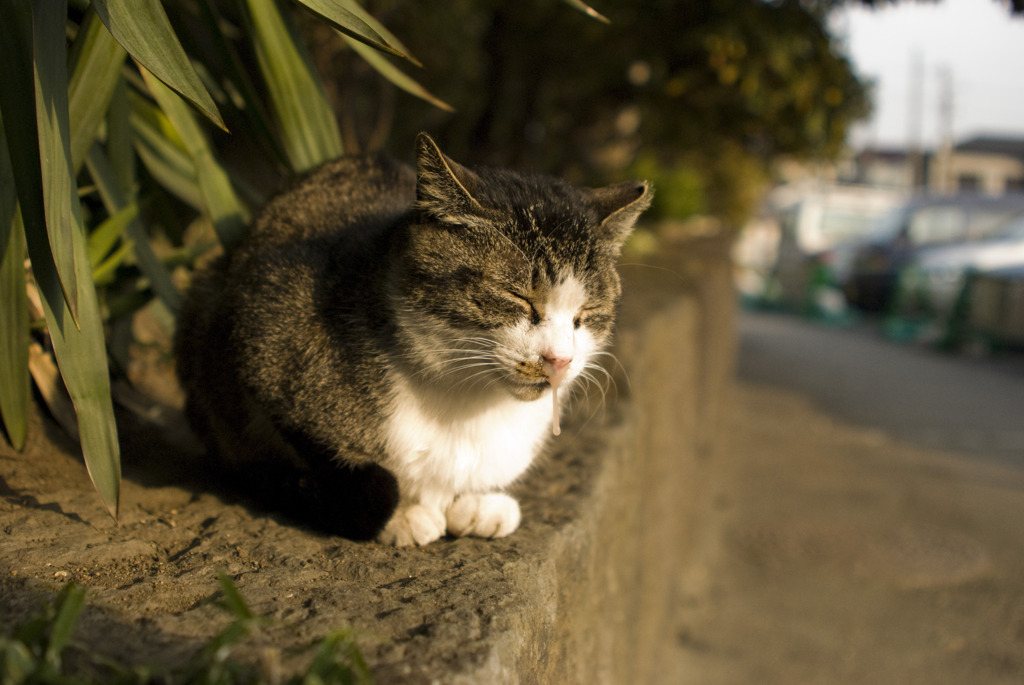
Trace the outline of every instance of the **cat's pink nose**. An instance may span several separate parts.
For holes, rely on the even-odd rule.
[[[556,373],[565,369],[572,361],[572,357],[567,357],[543,355],[544,362],[552,368]]]

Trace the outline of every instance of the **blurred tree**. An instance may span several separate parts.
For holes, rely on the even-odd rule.
[[[429,67],[417,76],[425,86],[458,109],[455,115],[401,99],[402,115],[394,118],[395,142],[404,147],[419,128],[431,129],[453,155],[476,162],[534,167],[595,182],[636,171],[665,176],[673,187],[681,178],[703,198],[681,206],[738,219],[737,204],[748,193],[743,186],[762,177],[757,171],[779,156],[832,157],[840,152],[849,123],[869,114],[869,92],[826,29],[826,19],[833,4],[788,0],[630,0],[596,6],[611,19],[607,26],[542,0],[524,0],[513,5],[502,0],[449,0],[442,4],[425,0],[375,0],[369,8],[399,34],[411,36],[410,49]],[[374,109],[350,94],[375,92],[360,79],[371,74],[345,66],[349,81],[339,85],[348,119],[366,131],[373,130],[388,107]]]

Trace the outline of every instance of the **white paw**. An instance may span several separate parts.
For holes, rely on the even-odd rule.
[[[521,516],[518,502],[508,495],[500,493],[466,494],[457,498],[447,511],[447,531],[454,536],[474,536],[490,538],[507,536],[516,530],[520,522]]]
[[[446,523],[444,515],[440,510],[424,506],[420,504],[412,504],[398,509],[378,537],[378,542],[398,546],[425,545],[438,539],[445,533]]]

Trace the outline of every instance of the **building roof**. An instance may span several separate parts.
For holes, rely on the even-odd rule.
[[[991,136],[977,136],[956,144],[954,149],[959,152],[971,152],[1004,155],[1024,160],[1024,138],[1019,138]]]

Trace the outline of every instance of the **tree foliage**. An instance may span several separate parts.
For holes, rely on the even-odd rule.
[[[420,127],[430,128],[454,155],[479,162],[540,168],[595,183],[630,173],[639,159],[658,162],[666,180],[693,172],[703,176],[703,209],[719,214],[730,211],[746,178],[780,156],[832,157],[840,152],[848,125],[869,113],[869,87],[857,78],[850,63],[826,28],[829,5],[793,0],[625,0],[599,5],[610,25],[589,21],[583,15],[560,13],[543,0],[526,0],[513,4],[498,0],[445,0],[444,9],[430,0],[377,0],[369,6],[409,40],[410,47],[429,68],[421,74],[422,84],[458,110],[453,115],[404,100],[394,124],[396,141],[405,146]],[[344,54],[338,54],[342,110],[368,132],[386,112],[368,73],[352,67]]]

